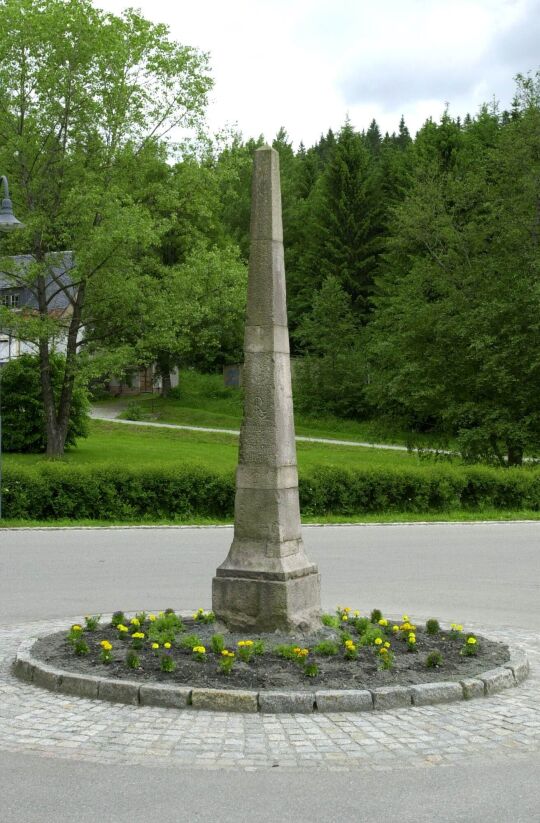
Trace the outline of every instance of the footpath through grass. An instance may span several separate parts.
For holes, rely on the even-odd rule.
[[[132,399],[143,411],[143,419],[157,422],[218,428],[239,429],[242,418],[242,390],[224,387],[222,375],[208,375],[188,370],[181,373],[180,386],[173,391],[173,397],[163,398],[156,395],[140,395]],[[435,437],[427,434],[411,434],[406,431],[385,427],[378,421],[364,421],[344,420],[331,416],[316,418],[295,411],[295,428],[298,435],[388,444],[407,445],[413,439],[416,446],[437,447],[439,443]],[[128,405],[129,399],[99,401],[98,406]]]

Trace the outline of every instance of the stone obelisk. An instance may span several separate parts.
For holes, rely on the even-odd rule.
[[[287,315],[279,166],[279,154],[266,145],[255,152],[252,189],[251,235],[244,351],[244,417],[241,430],[236,485],[234,538],[228,555],[213,579],[213,612],[232,630],[273,631],[311,631],[320,625],[320,580],[317,568],[305,555],[301,533]]]

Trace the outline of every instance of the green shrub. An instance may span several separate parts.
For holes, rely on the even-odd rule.
[[[426,620],[426,633],[430,635],[437,635],[440,631],[440,625],[438,620],[434,618]]]
[[[28,452],[38,453],[46,451],[46,439],[45,416],[41,392],[39,357],[25,353],[3,366],[0,377],[2,397],[2,449],[6,452]],[[77,438],[88,436],[88,402],[86,389],[77,381],[73,393],[66,442],[66,446],[75,445]],[[58,354],[50,354],[50,365],[53,388],[56,401],[60,399],[64,368],[64,358]]]
[[[148,517],[152,519],[186,519],[193,516],[232,518],[234,507],[234,477],[232,473],[222,474],[196,466],[183,465],[165,468],[158,464],[139,467],[95,466],[45,462],[37,466],[5,467],[3,481],[3,513],[6,518],[43,520],[70,519],[130,520]],[[503,469],[437,465],[402,468],[372,468],[354,471],[330,467],[321,468],[300,479],[301,509],[307,515],[339,514],[343,515],[397,511],[435,512],[458,508],[469,510],[484,508],[540,510],[540,470],[536,468]]]
[[[338,644],[330,640],[324,640],[314,647],[313,650],[314,653],[323,656],[332,656],[338,654],[339,650]]]

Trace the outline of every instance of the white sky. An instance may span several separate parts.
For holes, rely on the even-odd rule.
[[[119,14],[128,5],[137,6],[148,19],[168,24],[175,40],[210,53],[214,82],[208,114],[209,129],[215,133],[227,125],[237,125],[246,138],[263,134],[270,142],[282,124],[295,143],[311,145],[330,128],[338,130],[348,114],[354,126],[361,130],[375,117],[382,131],[396,131],[402,112],[411,132],[415,132],[429,115],[438,120],[448,102],[453,115],[475,114],[481,103],[497,99],[503,109],[511,104],[515,73],[540,69],[540,0],[335,0],[169,0],[94,0],[95,5]]]

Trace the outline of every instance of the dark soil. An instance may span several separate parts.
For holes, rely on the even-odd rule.
[[[159,658],[145,639],[144,649],[137,651],[141,665],[136,669],[128,668],[125,662],[126,651],[131,647],[131,640],[119,640],[117,630],[101,623],[97,631],[83,633],[91,652],[84,656],[76,656],[71,645],[66,639],[67,631],[41,638],[34,647],[33,655],[42,661],[64,670],[116,679],[126,679],[202,687],[234,689],[310,690],[324,688],[362,689],[393,685],[405,685],[441,681],[456,681],[496,667],[508,661],[509,651],[506,645],[477,636],[477,656],[461,655],[465,637],[454,641],[445,631],[435,636],[427,635],[419,626],[416,631],[417,643],[416,652],[410,652],[405,642],[395,639],[389,630],[388,635],[394,654],[394,666],[390,671],[377,668],[378,656],[375,646],[358,647],[358,657],[354,660],[344,660],[342,645],[338,654],[330,657],[310,653],[309,662],[317,663],[319,674],[309,678],[296,662],[283,659],[272,650],[279,644],[296,644],[310,648],[325,639],[339,639],[336,631],[323,627],[316,636],[291,638],[283,635],[258,635],[265,643],[265,654],[253,656],[248,664],[237,659],[229,676],[218,670],[220,657],[211,651],[210,639],[217,630],[215,626],[205,626],[184,619],[186,633],[197,635],[207,649],[206,659],[201,662],[194,660],[191,651],[173,647],[169,653],[176,663],[176,671],[168,673],[161,671]],[[108,639],[113,645],[111,664],[103,664],[100,660],[100,640]],[[436,668],[426,668],[426,656],[433,650],[441,651],[443,664]],[[249,635],[224,634],[226,648],[235,651],[238,639],[248,639]]]

